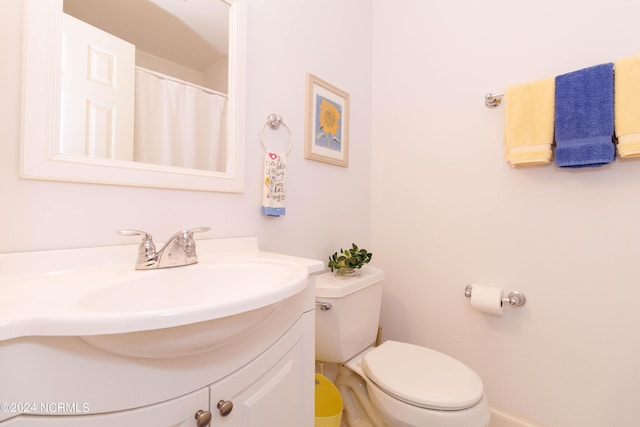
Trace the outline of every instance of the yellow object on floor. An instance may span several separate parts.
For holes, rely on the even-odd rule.
[[[339,427],[341,423],[343,407],[342,399],[338,390],[332,382],[327,378],[319,374],[315,374],[315,427]]]

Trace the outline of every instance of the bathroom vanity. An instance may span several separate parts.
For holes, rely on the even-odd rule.
[[[199,264],[154,271],[134,271],[137,245],[0,255],[0,423],[1,427],[74,426],[97,427],[154,425],[159,426],[313,426],[315,274],[323,270],[323,262],[258,251],[256,238],[198,240]]]

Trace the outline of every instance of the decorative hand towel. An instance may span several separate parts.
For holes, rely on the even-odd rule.
[[[504,132],[505,158],[512,166],[550,164],[553,154],[552,150],[554,130],[554,100],[555,78],[549,78],[542,80],[508,87],[505,92],[506,105],[505,110],[505,127]]]
[[[614,160],[615,156],[615,148],[613,144],[613,92],[614,88],[613,77],[613,63],[606,63],[562,75],[556,77],[555,100],[555,137],[556,141],[555,162],[560,167],[577,168],[602,166]]]
[[[264,171],[263,193],[261,210],[263,215],[276,217],[285,215],[285,184],[286,156],[269,152],[265,152]]]
[[[615,116],[615,133],[618,139],[617,146],[618,155],[623,158],[640,157],[640,56],[636,56],[619,60],[615,62],[615,80],[614,84],[615,90],[615,104],[614,108]]]

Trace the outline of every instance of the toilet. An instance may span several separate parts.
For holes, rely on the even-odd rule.
[[[316,361],[337,363],[339,368],[335,383],[343,398],[345,415],[350,427],[488,427],[490,418],[490,411],[480,377],[471,369],[461,362],[449,356],[425,347],[394,341],[386,341],[378,346],[374,346],[378,330],[384,274],[380,269],[370,266],[365,266],[353,277],[341,277],[329,272],[316,277]]]

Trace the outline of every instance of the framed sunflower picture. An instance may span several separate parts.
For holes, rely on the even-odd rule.
[[[349,94],[311,74],[307,74],[307,110],[305,158],[324,162],[348,168],[348,155],[349,151],[348,138],[349,110]]]

